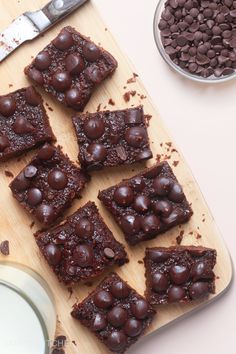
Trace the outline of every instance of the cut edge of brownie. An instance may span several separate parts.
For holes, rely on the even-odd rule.
[[[153,319],[156,314],[156,310],[152,306],[145,297],[138,293],[133,287],[129,285],[127,281],[122,278],[115,272],[111,272],[98,284],[94,290],[90,293],[79,303],[78,302],[73,305],[71,313],[71,316],[77,320],[90,331],[91,334],[93,335],[111,351],[117,354],[124,354],[128,348],[137,342],[147,331],[152,322]],[[91,324],[88,323],[91,321],[91,313],[86,316],[83,312],[85,312],[84,308],[87,303],[91,300],[93,302],[93,298],[96,293],[101,290],[109,289],[112,284],[118,282],[122,282],[127,286],[129,290],[129,295],[126,297],[133,296],[136,300],[144,300],[148,305],[146,318],[141,319],[141,316],[139,319],[140,322],[145,322],[142,329],[141,333],[136,337],[129,337],[127,336],[130,340],[125,347],[119,350],[111,350],[106,343],[107,338],[102,339],[99,334],[100,332],[93,329]],[[122,305],[122,298],[118,298],[115,306],[119,306],[120,302]],[[122,331],[123,334],[122,328],[115,328],[114,331],[117,332]],[[138,318],[133,313],[128,319],[133,317],[136,319]],[[109,332],[112,332],[112,329],[106,331],[104,330],[108,337]],[[102,312],[106,314],[107,309],[104,309]],[[92,306],[96,306],[94,302]],[[114,327],[113,324],[109,326]]]
[[[47,230],[43,229],[39,230],[34,234],[35,240],[40,250],[48,264],[55,274],[60,282],[62,282],[67,285],[73,285],[83,281],[89,281],[95,278],[100,276],[108,269],[116,265],[120,267],[121,266],[129,262],[128,256],[124,246],[114,236],[112,232],[108,227],[101,215],[96,205],[93,201],[88,201],[87,203],[77,209],[73,214],[69,215],[66,219],[62,221],[57,225]],[[98,220],[100,225],[98,226],[102,227],[107,237],[109,237],[109,241],[113,242],[116,247],[119,248],[119,257],[110,258],[110,263],[105,266],[98,271],[96,270],[91,276],[85,277],[85,276],[80,278],[75,281],[73,280],[74,276],[68,276],[68,279],[71,278],[70,280],[66,280],[60,276],[60,272],[57,273],[54,268],[56,266],[51,265],[42,249],[42,237],[49,235],[47,234],[52,234],[56,231],[62,229],[66,224],[70,223],[74,223],[74,218],[87,208],[92,210],[96,216],[96,221]],[[54,239],[50,240],[53,241]]]
[[[189,298],[191,297],[186,298],[186,296],[175,303],[190,303],[199,300],[203,300],[207,298],[211,294],[215,294],[216,289],[215,286],[215,281],[216,277],[213,270],[216,264],[217,252],[215,249],[207,247],[190,245],[188,246],[182,245],[184,246],[157,247],[147,247],[145,251],[145,255],[143,259],[144,264],[145,268],[145,281],[146,287],[145,292],[145,296],[148,300],[152,306],[168,305],[170,303],[167,299],[163,302],[158,302],[157,299],[158,293],[155,293],[152,289],[152,285],[151,276],[152,276],[151,269],[152,265],[151,264],[152,261],[149,257],[149,252],[155,251],[162,252],[170,254],[170,259],[173,253],[180,253],[186,252],[190,253],[192,257],[196,257],[196,263],[201,261],[199,258],[204,256],[208,251],[211,255],[210,259],[212,263],[211,266],[211,270],[214,277],[207,279],[203,278],[202,281],[205,280],[208,284],[208,292],[202,296],[197,297],[194,299]],[[158,264],[164,264],[167,259],[164,257]],[[159,296],[163,294],[164,292],[161,294],[160,292]]]

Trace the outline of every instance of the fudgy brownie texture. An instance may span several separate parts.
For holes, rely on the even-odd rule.
[[[93,113],[85,113],[73,118],[73,121],[79,145],[79,159],[83,167],[88,170],[97,169],[121,165],[128,165],[140,161],[146,160],[152,157],[152,153],[150,149],[146,125],[144,116],[143,107],[139,107],[115,111],[108,111]]]
[[[89,176],[69,160],[68,156],[64,155],[60,147],[55,147],[49,144],[45,144],[37,153],[37,154],[31,161],[18,175],[11,183],[10,185],[13,195],[20,203],[23,207],[35,216],[37,220],[45,226],[48,226],[54,223],[59,216],[63,213],[65,209],[69,207],[74,199],[80,197],[80,193],[89,179]]]
[[[38,246],[60,281],[66,284],[71,283],[76,283],[82,280],[88,280],[101,274],[108,267],[116,264],[120,266],[128,261],[126,253],[123,246],[116,240],[111,232],[104,222],[94,202],[89,202],[67,218],[65,222],[58,226],[45,232],[37,232],[35,235]]]
[[[162,247],[151,248],[147,248],[144,260],[146,272],[146,295],[151,304],[164,304],[176,302],[189,302],[207,296],[211,293],[215,293],[215,275],[213,271],[216,261],[216,250],[198,246],[200,247],[190,246],[179,246],[166,248]]]
[[[62,29],[56,38],[38,54],[31,64],[25,68],[25,73],[39,85],[43,87],[46,91],[50,93],[60,102],[78,111],[82,111],[89,99],[95,87],[97,86],[117,68],[117,62],[112,55],[100,47],[96,45],[88,38],[79,33],[73,28],[68,26]]]
[[[98,197],[112,214],[124,233],[126,239],[129,244],[134,245],[142,241],[152,239],[157,235],[164,232],[172,227],[185,222],[189,220],[192,214],[191,208],[183,192],[182,188],[178,182],[171,168],[167,162],[163,162],[148,169],[129,179],[124,180],[120,183],[105,190],[99,192]]]
[[[23,88],[16,91],[0,97],[0,162],[19,155],[25,151],[44,143],[49,142],[55,139],[50,126],[48,117],[44,108],[42,98],[36,90],[32,87]]]
[[[97,336],[97,338],[105,344],[111,352],[118,354],[122,354],[133,344],[137,341],[139,337],[143,334],[150,324],[155,314],[155,312],[145,298],[140,295],[115,273],[111,273],[108,277],[107,276],[89,296],[79,304],[75,304],[72,312],[72,316],[77,319],[92,332]]]

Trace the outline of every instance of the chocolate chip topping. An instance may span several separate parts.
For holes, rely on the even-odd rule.
[[[130,337],[136,337],[140,335],[142,331],[142,325],[141,321],[138,320],[133,318],[129,318],[125,324],[124,330],[125,334],[129,336]]]
[[[30,165],[28,165],[24,170],[24,175],[25,177],[30,179],[31,178],[35,177],[37,173],[38,170],[36,166]]]
[[[146,143],[148,139],[146,129],[143,127],[134,127],[127,129],[127,130],[125,134],[125,139],[129,145],[136,148],[141,146]]]
[[[111,291],[112,295],[116,298],[121,299],[128,297],[130,293],[130,289],[125,282],[121,281],[117,281],[113,283],[112,282]]]
[[[128,318],[128,314],[126,310],[119,306],[115,306],[117,307],[114,307],[109,311],[107,316],[108,322],[112,324],[114,327],[118,328],[123,326],[127,320]]]
[[[127,339],[124,333],[120,331],[114,331],[109,334],[107,339],[106,342],[107,345],[110,350],[117,352],[123,351],[127,344]]]
[[[86,60],[91,61],[95,61],[100,57],[101,53],[100,49],[95,44],[91,42],[87,42],[83,47],[83,54],[86,59]]]
[[[84,123],[84,130],[87,137],[91,139],[95,139],[100,138],[103,134],[105,130],[105,126],[104,121],[105,120],[94,117],[92,118],[91,118]]]
[[[132,311],[134,316],[138,319],[145,319],[148,314],[148,312],[149,306],[147,301],[143,299],[141,300],[142,299],[138,300],[134,303],[131,306]]]
[[[68,72],[64,71],[60,72],[57,72],[53,75],[52,80],[52,85],[55,89],[56,90],[60,92],[63,92],[70,88],[72,81],[72,80]]]
[[[85,64],[83,59],[81,55],[78,53],[71,53],[73,54],[69,54],[66,58],[65,63],[67,71],[72,75],[77,75],[81,73],[84,69],[85,68]]]
[[[10,144],[9,140],[6,136],[0,135],[0,152],[3,152],[6,148],[10,146]]]
[[[21,115],[17,117],[13,125],[13,131],[17,134],[25,134],[34,132],[35,130],[34,126],[27,120],[27,118]]]
[[[27,196],[27,200],[28,204],[32,205],[30,206],[35,206],[39,204],[40,203],[41,203],[43,196],[42,192],[37,188],[33,188],[29,189]]]
[[[111,259],[115,257],[115,255],[114,251],[110,248],[106,247],[104,250],[104,254],[107,258]]]
[[[36,56],[35,61],[35,65],[38,70],[42,70],[42,71],[46,69],[50,66],[51,62],[51,59],[49,53],[46,51],[42,51]]]
[[[114,193],[114,199],[116,203],[122,206],[126,206],[130,205],[133,201],[134,196],[131,188],[127,186],[121,186],[117,188]]]
[[[50,145],[49,144],[45,144],[38,152],[37,154],[38,158],[44,161],[46,161],[52,158],[55,153],[55,149]]]
[[[63,29],[56,38],[52,42],[56,48],[63,51],[69,49],[74,43],[74,41],[71,33],[64,29]]]
[[[107,321],[106,316],[100,313],[97,313],[95,316],[94,321],[92,327],[93,330],[96,331],[100,331],[104,329],[107,325]]]
[[[31,86],[27,88],[26,87],[25,96],[27,103],[33,106],[35,106],[39,105],[41,101],[40,96],[36,91],[34,88],[34,87]]]
[[[42,223],[46,225],[52,223],[55,217],[54,212],[54,210],[52,206],[47,204],[42,204],[36,208],[35,214],[38,220]]]
[[[102,144],[96,143],[92,143],[88,146],[87,151],[88,155],[86,157],[88,160],[89,161],[91,160],[95,162],[103,162],[105,159],[107,155],[107,151],[104,145]]]
[[[5,97],[0,97],[0,112],[3,116],[8,117],[14,114],[14,113],[16,109],[16,104],[15,100],[13,96],[3,96]]]
[[[67,186],[68,180],[67,174],[63,171],[59,169],[55,169],[51,171],[50,171],[48,175],[48,182],[49,184],[53,189],[60,190],[64,189]]]
[[[85,268],[84,267],[92,266],[93,261],[94,257],[94,253],[92,247],[86,244],[78,245],[75,249],[73,254],[74,260],[78,266]]]
[[[92,223],[86,218],[83,218],[77,222],[75,226],[75,231],[76,235],[77,235],[82,238],[88,238],[92,236],[94,232],[94,228]]]
[[[53,265],[58,265],[60,262],[62,258],[62,255],[60,249],[57,245],[50,243],[45,247],[45,255],[49,263]]]
[[[101,290],[97,292],[94,297],[94,301],[95,305],[99,308],[105,309],[111,307],[113,303],[113,299],[111,294],[110,293],[110,292],[103,290]]]

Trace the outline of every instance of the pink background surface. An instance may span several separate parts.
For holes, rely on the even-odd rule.
[[[236,195],[236,161],[235,156],[236,148],[236,79],[224,84],[212,85],[194,83],[181,77],[170,70],[159,55],[154,42],[152,28],[152,23],[157,0],[121,0],[117,1],[105,0],[93,0],[121,48],[129,56],[159,111],[164,121],[177,145],[182,151],[196,178],[231,253],[232,258],[236,260],[236,237],[235,233],[236,225],[235,205]],[[142,340],[128,352],[132,354],[155,354],[200,354],[234,354],[235,349],[236,288],[234,282],[230,290],[220,299],[203,310]]]

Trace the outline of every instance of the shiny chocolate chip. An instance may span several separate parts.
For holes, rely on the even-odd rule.
[[[190,285],[189,290],[189,292],[190,298],[194,300],[199,298],[203,296],[206,296],[209,292],[209,287],[207,282],[202,282],[198,281]]]
[[[112,282],[111,288],[111,292],[114,297],[119,299],[123,299],[128,297],[130,293],[130,289],[126,283],[122,281],[117,281],[113,283]]]
[[[211,267],[207,262],[203,261],[199,261],[194,264],[191,269],[191,275],[193,279],[193,281],[196,281],[202,279],[212,279],[214,278],[214,274]]]
[[[115,202],[119,205],[124,207],[127,206],[131,205],[132,201],[133,203],[134,195],[132,189],[128,186],[120,186],[118,187],[117,187],[114,193],[114,195],[113,197]]]
[[[14,113],[16,109],[16,102],[14,98],[14,97],[9,95],[9,96],[0,97],[0,112],[3,116],[8,117],[14,114]]]
[[[41,204],[41,205],[37,207],[35,214],[38,220],[42,223],[46,225],[47,225],[51,224],[54,220],[55,218],[55,214],[53,206],[46,204]]]
[[[151,202],[149,198],[147,196],[143,195],[139,195],[137,196],[136,196],[134,201],[133,206],[136,211],[140,213],[144,213],[148,211],[151,204]]]
[[[95,317],[92,324],[92,329],[95,331],[100,331],[106,328],[107,324],[107,320],[105,315],[103,314],[97,313],[95,316]]]
[[[160,293],[161,293],[165,292],[168,288],[169,284],[168,279],[165,275],[159,272],[155,272],[152,276],[151,281],[152,288],[155,292]]]
[[[65,95],[65,99],[67,104],[72,107],[75,107],[80,104],[81,100],[82,100],[82,96],[80,91],[76,88],[72,88],[67,91],[66,91]]]
[[[105,124],[103,119],[99,119],[98,117],[92,117],[84,123],[84,131],[87,137],[91,139],[97,139],[101,137],[104,133],[105,129]]]
[[[94,227],[92,222],[86,218],[84,217],[77,222],[75,226],[75,231],[76,235],[82,238],[88,238],[92,236],[94,232]]]
[[[48,173],[48,182],[51,188],[58,190],[62,190],[63,189],[67,186],[68,182],[68,178],[67,174],[63,171],[59,169],[54,169]]]
[[[140,335],[142,331],[143,327],[142,326],[142,322],[136,319],[132,318],[130,318],[126,323],[124,329],[125,334],[129,336],[130,337],[136,337]]]
[[[171,185],[172,183],[170,179],[164,176],[159,176],[161,177],[156,177],[153,182],[153,188],[155,193],[160,196],[164,196],[168,195],[169,191],[170,191]]]
[[[12,127],[13,127],[13,131],[17,134],[24,134],[31,133],[35,131],[35,127],[27,120],[27,118],[21,115],[19,115],[16,119]]]
[[[46,144],[39,150],[37,155],[40,160],[46,161],[50,159],[54,156],[55,152],[55,151],[54,147],[48,144]]]
[[[42,71],[46,69],[48,69],[51,64],[51,58],[48,52],[46,51],[41,51],[36,57],[34,63],[35,67],[39,70]]]
[[[119,352],[123,352],[127,345],[127,338],[123,332],[119,331],[112,331],[108,336],[106,342],[106,344],[110,350],[118,353]]]
[[[155,214],[159,215],[160,214],[161,216],[168,217],[171,213],[173,208],[170,202],[163,200],[159,200],[161,201],[154,201],[152,204],[152,208]]]
[[[26,102],[32,106],[38,106],[36,105],[40,104],[41,100],[40,96],[36,91],[34,88],[35,87],[29,86],[31,87],[26,88],[25,95]]]
[[[24,170],[24,175],[25,177],[30,179],[31,178],[35,177],[37,173],[38,170],[36,166],[32,165],[28,165]]]
[[[126,235],[133,235],[138,232],[139,232],[141,227],[140,220],[139,218],[133,215],[124,215],[126,216],[122,217],[121,222],[120,220],[121,227],[123,231]]]
[[[26,190],[28,187],[29,189],[30,184],[30,180],[25,177],[24,172],[21,172],[15,179],[12,183],[12,185],[13,189],[17,190],[19,192]]]
[[[105,249],[104,247],[104,255],[109,259],[113,259],[115,256],[115,252],[110,248],[106,247]]]
[[[146,318],[147,317],[149,308],[148,303],[145,299],[140,299],[131,304],[131,309],[133,314],[137,319],[141,319],[141,320]]]
[[[178,183],[174,183],[171,187],[170,191],[168,195],[168,198],[172,201],[177,203],[181,203],[182,202],[184,198],[184,194],[182,188]]]
[[[186,295],[185,291],[182,287],[178,286],[171,286],[168,291],[168,300],[171,304],[173,302],[177,302],[183,299]]]
[[[168,225],[172,225],[181,220],[181,219],[183,215],[183,210],[182,210],[178,208],[175,209],[171,212],[169,216],[165,217],[162,217],[163,224],[164,223]]]
[[[0,138],[0,152],[4,152],[5,149],[10,146],[10,142],[8,138],[5,136],[1,135]]]
[[[184,283],[188,281],[190,274],[189,270],[186,266],[180,265],[173,265],[170,269],[170,277],[173,283],[177,285],[183,284]]]
[[[41,86],[44,84],[44,78],[41,71],[40,71],[35,68],[31,68],[28,72],[29,77],[33,80],[38,84]]]
[[[113,298],[109,291],[101,290],[99,290],[94,296],[94,302],[97,307],[104,309],[106,309],[112,306],[113,302]]]
[[[62,254],[60,248],[56,245],[52,243],[49,243],[44,249],[45,256],[50,264],[54,266],[58,265],[61,261],[62,257]]]
[[[56,91],[63,92],[67,90],[71,86],[72,82],[72,80],[68,72],[64,71],[65,72],[57,72],[53,75],[52,80],[52,85]]]
[[[139,176],[132,178],[131,182],[133,187],[135,191],[139,191],[139,192],[143,190],[145,186],[145,184],[143,178]]]
[[[130,109],[132,110],[128,110],[125,115],[124,120],[126,124],[140,124],[142,122],[143,116],[141,110],[137,109]]]
[[[151,234],[156,233],[159,229],[160,223],[160,219],[156,216],[152,214],[147,216],[146,216],[141,219],[141,226],[143,230],[146,234]]]
[[[84,44],[82,52],[84,56],[86,59],[87,60],[93,62],[91,61],[96,61],[100,56],[101,55],[101,51],[99,47],[97,47],[94,43],[88,42]]]
[[[85,71],[84,72],[87,77],[90,81],[95,84],[99,84],[103,79],[103,73],[99,67],[95,65],[90,65],[92,66],[87,67]]]
[[[127,320],[128,318],[128,314],[126,310],[119,306],[117,306],[113,308],[108,312],[107,318],[109,323],[113,325],[114,327],[118,328],[123,326]]]
[[[27,199],[27,203],[31,206],[35,206],[39,204],[40,203],[41,203],[43,196],[42,192],[37,188],[32,188],[28,190]]]
[[[147,133],[145,128],[143,127],[132,127],[128,129],[127,129],[125,133],[125,139],[128,144],[129,145],[136,148],[140,147],[146,143],[147,143],[148,139]]]
[[[72,75],[79,75],[83,70],[85,68],[85,64],[83,59],[79,53],[71,53],[73,54],[69,54],[66,58],[65,63],[67,71]]]
[[[52,42],[54,46],[58,49],[63,51],[69,49],[74,43],[74,41],[71,33],[66,30],[62,30],[59,34]]]
[[[170,258],[170,254],[167,252],[161,250],[153,249],[148,249],[148,250],[147,254],[149,259],[156,263],[159,263],[164,262],[168,259]]]
[[[92,248],[90,245],[82,244],[83,245],[78,245],[75,249],[73,253],[73,258],[77,265],[83,268],[87,267],[92,266],[92,265],[94,258],[94,253]]]
[[[87,148],[88,158],[89,162],[90,160],[93,162],[103,162],[106,158],[107,154],[107,150],[105,146],[103,144],[95,143],[91,143]]]

